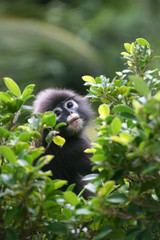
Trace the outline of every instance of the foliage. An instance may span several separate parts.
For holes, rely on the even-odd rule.
[[[97,101],[101,103],[99,107],[99,116],[96,122],[101,126],[97,129],[98,135],[93,150],[94,154],[92,161],[97,164],[95,168],[100,169],[100,173],[96,181],[97,185],[97,195],[92,201],[93,210],[98,212],[97,217],[101,222],[103,231],[101,232],[103,237],[96,236],[96,239],[101,239],[105,236],[108,236],[103,239],[125,239],[129,240],[136,239],[159,239],[160,235],[159,207],[160,193],[158,185],[160,180],[160,137],[160,73],[158,69],[152,70],[147,70],[152,60],[159,57],[153,57],[153,52],[150,48],[149,43],[144,39],[140,38],[131,44],[127,43],[123,44],[127,52],[122,52],[123,59],[127,60],[127,69],[117,73],[116,77],[111,81],[103,76],[94,79],[89,76],[82,77],[89,89],[89,96],[93,101]],[[102,226],[107,223],[110,231],[105,234],[106,229]],[[99,183],[101,178],[104,184]]]
[[[44,147],[36,147],[36,142],[41,142],[41,133],[45,127],[51,130],[46,139],[48,146],[52,140],[61,147],[65,144],[65,140],[58,135],[59,124],[56,127],[56,119],[54,113],[36,114],[30,117],[26,113],[32,108],[24,104],[31,97],[34,85],[28,85],[22,93],[17,84],[11,78],[5,78],[4,82],[9,91],[0,93],[0,214],[0,239],[4,240],[17,239],[42,239],[49,240],[54,239],[59,240],[64,239],[123,240],[138,240],[142,239],[155,240],[160,239],[159,204],[160,192],[159,188],[160,156],[160,74],[159,70],[149,70],[150,63],[155,58],[148,42],[144,39],[138,39],[134,42],[124,44],[126,52],[122,52],[123,59],[127,61],[127,68],[121,72],[117,72],[115,77],[112,81],[104,76],[94,78],[90,76],[84,76],[83,79],[88,87],[88,95],[92,101],[99,104],[97,121],[98,127],[98,136],[94,143],[92,149],[87,149],[86,152],[93,152],[92,161],[94,165],[93,169],[99,169],[99,174],[90,174],[83,179],[92,181],[85,187],[95,193],[94,197],[86,201],[81,195],[77,196],[72,192],[74,185],[69,186],[66,192],[61,192],[61,187],[67,182],[60,180],[52,181],[49,177],[51,173],[41,171],[42,167],[51,160],[52,156],[41,157],[33,167],[34,160],[43,153]]]

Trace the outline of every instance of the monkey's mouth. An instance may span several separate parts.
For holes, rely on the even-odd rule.
[[[82,119],[81,119],[77,116],[73,117],[68,121],[68,128],[71,129],[79,128],[82,124]]]

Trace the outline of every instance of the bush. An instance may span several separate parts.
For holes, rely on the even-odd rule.
[[[94,197],[87,201],[72,192],[73,186],[69,186],[65,193],[58,190],[67,182],[60,180],[53,181],[49,178],[50,172],[41,172],[42,166],[50,161],[51,156],[41,157],[34,168],[33,161],[44,151],[43,147],[36,148],[35,143],[41,140],[41,131],[45,128],[50,128],[53,133],[48,138],[48,142],[53,140],[59,145],[63,145],[66,140],[59,138],[55,141],[55,131],[59,128],[55,124],[55,115],[50,112],[30,117],[27,113],[31,108],[24,104],[31,97],[34,85],[27,86],[22,94],[17,84],[11,79],[7,78],[3,79],[8,89],[6,93],[0,91],[0,202],[0,239],[36,239],[55,240],[68,239],[77,239],[140,240],[156,240],[160,238],[159,204],[160,192],[158,184],[160,179],[160,82],[160,73],[158,69],[148,70],[151,62],[155,58],[149,44],[146,40],[140,38],[131,44],[124,44],[126,52],[122,52],[122,56],[127,62],[127,69],[116,73],[116,77],[112,80],[103,76],[98,77],[84,76],[83,79],[88,87],[88,95],[92,101],[97,101],[99,105],[98,112],[99,116],[96,121],[99,126],[97,130],[98,134],[97,138],[93,144],[93,148],[85,151],[94,153],[92,159],[95,168],[99,169],[99,174],[92,174],[84,177],[92,182],[88,184],[87,188],[95,193]]]

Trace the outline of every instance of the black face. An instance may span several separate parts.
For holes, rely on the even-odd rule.
[[[78,134],[83,131],[84,127],[87,124],[93,113],[87,98],[85,98],[82,96],[77,94],[71,90],[53,89],[47,89],[43,91],[42,91],[37,95],[35,100],[34,103],[34,113],[43,113],[47,111],[54,111],[57,116],[57,124],[62,122],[66,122],[66,126],[61,128],[59,133],[65,137],[68,136],[72,136]]]
[[[73,99],[66,99],[55,107],[53,110],[56,115],[56,120],[57,124],[63,122],[67,123],[66,124],[66,126],[61,129],[62,131],[70,135],[74,135],[78,133],[83,129],[84,121],[84,120],[80,114],[79,110],[79,106],[77,102]]]
[[[56,115],[56,119],[57,123],[63,122],[67,123],[67,119],[70,114],[77,113],[78,109],[78,104],[72,99],[68,99],[70,100],[66,100],[56,106],[57,107],[53,109],[53,110]]]

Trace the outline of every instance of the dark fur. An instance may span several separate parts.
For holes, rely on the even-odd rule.
[[[50,154],[55,156],[52,161],[47,165],[43,168],[44,171],[51,170],[53,174],[52,179],[63,179],[68,181],[68,185],[75,183],[74,192],[77,194],[83,189],[85,184],[82,180],[84,176],[91,173],[92,166],[90,160],[91,154],[84,153],[84,149],[90,148],[90,141],[84,132],[84,128],[88,122],[92,115],[92,111],[89,103],[87,99],[81,96],[70,90],[50,89],[46,89],[38,94],[34,103],[34,113],[42,113],[47,111],[51,111],[58,106],[60,106],[67,99],[73,99],[78,105],[78,109],[76,110],[80,117],[83,121],[83,127],[77,132],[73,132],[68,130],[67,126],[60,128],[60,135],[65,137],[66,141],[62,148],[56,145],[52,142],[50,146],[46,151],[45,154]],[[93,194],[86,189],[83,195],[86,198]],[[45,141],[45,137],[48,132],[43,132],[43,146],[46,147],[47,145]]]

